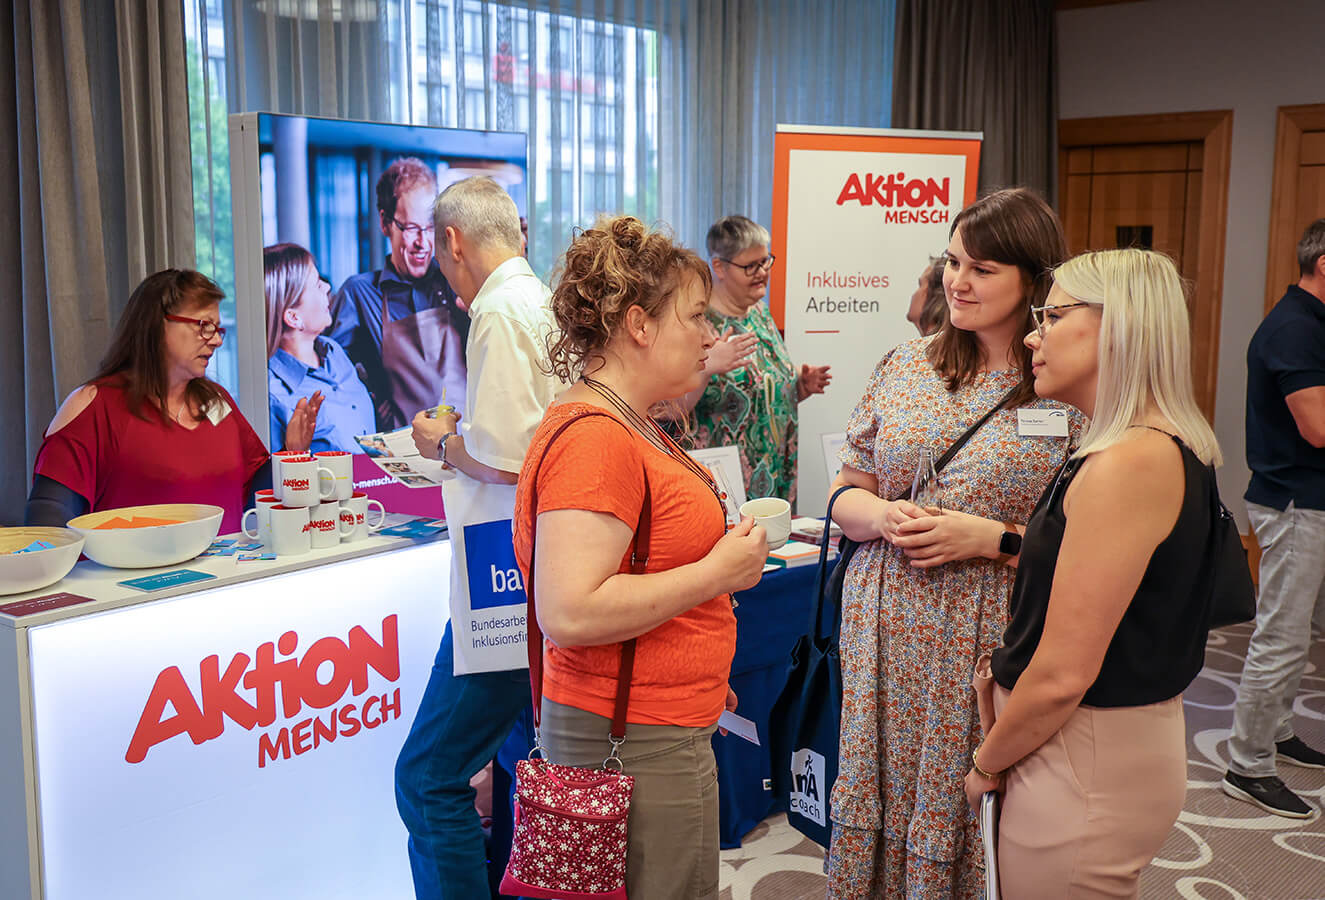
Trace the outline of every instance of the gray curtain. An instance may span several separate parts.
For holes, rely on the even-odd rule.
[[[0,524],[21,522],[33,462],[43,433],[60,400],[94,372],[130,288],[147,273],[167,265],[193,265],[192,215],[179,216],[178,186],[190,183],[186,112],[164,100],[185,79],[181,8],[177,0],[153,0],[151,7],[128,0],[2,0],[0,26],[8,38],[0,40],[0,62],[12,76],[0,94],[0,135],[0,263],[10,275],[10,291],[0,306],[0,460]],[[134,115],[134,143],[127,142],[122,123],[126,114]]]
[[[1052,0],[897,0],[895,67],[893,81],[893,123],[894,127],[945,130],[978,130],[984,132],[979,179],[981,190],[1016,185],[1035,187],[1052,199],[1056,183],[1056,118],[1055,37]]]

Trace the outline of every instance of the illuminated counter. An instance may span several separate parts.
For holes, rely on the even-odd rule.
[[[232,557],[199,558],[182,566],[219,577],[145,594],[115,583],[150,571],[114,570],[84,560],[63,582],[29,595],[0,598],[0,605],[63,591],[91,601],[0,620],[0,897],[58,900],[128,898],[412,898],[405,830],[395,810],[393,766],[423,692],[447,617],[450,542],[373,538],[270,562],[241,562]]]

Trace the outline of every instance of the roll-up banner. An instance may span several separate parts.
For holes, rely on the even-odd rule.
[[[798,513],[822,516],[828,487],[822,437],[844,431],[849,414],[861,398],[869,375],[888,349],[919,335],[905,316],[918,279],[930,259],[945,250],[952,220],[976,195],[981,133],[778,125],[775,136],[772,250],[779,260],[771,274],[770,308],[796,364],[831,365],[832,382],[824,395],[807,399],[799,408]]]

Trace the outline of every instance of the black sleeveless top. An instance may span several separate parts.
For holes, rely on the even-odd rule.
[[[1203,464],[1181,440],[1175,437],[1184,461],[1185,489],[1182,506],[1173,530],[1155,549],[1139,585],[1109,645],[1098,676],[1081,701],[1083,705],[1099,707],[1141,706],[1169,699],[1183,692],[1201,669],[1210,620],[1213,583],[1215,483],[1213,469]],[[1040,499],[1028,523],[1010,602],[1010,621],[1004,636],[1004,646],[993,653],[992,668],[996,682],[1010,691],[1030,661],[1041,639],[1066,521],[1062,506],[1065,492],[1083,460],[1073,459],[1066,462]],[[1126,528],[1129,523],[1120,520],[1115,527]]]

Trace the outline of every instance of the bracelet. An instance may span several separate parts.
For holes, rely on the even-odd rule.
[[[993,773],[988,772],[981,768],[978,762],[978,754],[980,747],[978,746],[972,752],[972,768],[977,774],[986,779],[992,781],[998,781],[1004,776],[1005,772]]]

